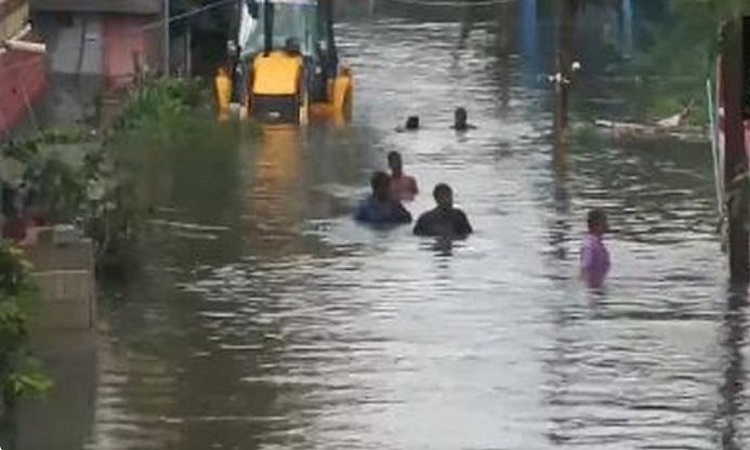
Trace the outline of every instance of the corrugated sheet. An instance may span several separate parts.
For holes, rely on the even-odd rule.
[[[145,14],[147,15],[160,14],[162,10],[163,0],[31,0],[32,9],[39,11],[93,12],[118,13],[135,14]]]
[[[29,11],[28,2],[12,0],[0,4],[0,41],[10,38],[23,29],[28,21]]]
[[[12,12],[16,10],[19,6],[28,4],[28,0],[0,0],[0,19],[4,18]]]

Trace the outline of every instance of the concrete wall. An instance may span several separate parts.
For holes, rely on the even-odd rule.
[[[156,69],[160,59],[159,55],[158,36],[156,32],[157,28],[143,28],[156,18],[148,16],[138,16],[118,15],[116,16],[107,16],[102,19],[103,30],[104,56],[103,72],[106,79],[107,88],[118,89],[131,83],[136,72],[136,60],[150,69]]]
[[[48,76],[50,88],[44,99],[40,104],[38,115],[40,123],[44,126],[73,124],[85,118],[92,117],[97,113],[97,101],[104,88],[104,81],[101,75],[86,75],[80,76],[73,74],[50,73]]]
[[[47,41],[49,65],[52,72],[61,74],[100,75],[115,79],[130,76],[134,73],[133,54],[139,53],[152,68],[158,66],[160,53],[158,27],[145,27],[158,18],[153,16],[118,14],[42,12],[35,15],[35,23]]]
[[[43,362],[45,371],[55,383],[52,390],[42,398],[27,399],[21,402],[15,426],[16,443],[8,448],[19,450],[41,450],[45,449],[66,450],[77,450],[87,448],[86,444],[91,434],[91,425],[95,420],[96,400],[96,389],[98,381],[97,335],[91,331],[52,331],[44,333],[35,332],[32,337],[32,348],[35,355]],[[8,450],[3,442],[3,450]]]
[[[44,55],[22,51],[14,50],[1,46],[4,40],[14,37],[19,37],[20,32],[24,30],[29,20],[29,3],[25,0],[0,0],[0,142],[13,137],[12,132],[27,119],[31,119],[32,125],[36,125],[34,107],[41,98],[47,85]]]
[[[35,15],[34,20],[38,30],[44,35],[47,46],[49,68],[51,72],[63,74],[101,75],[103,71],[103,55],[104,49],[102,35],[102,20],[98,14],[48,13],[40,13]]]
[[[51,228],[42,228],[34,231],[38,236],[36,244],[27,249],[27,255],[34,268],[33,276],[39,287],[40,299],[34,325],[38,329],[57,329],[80,330],[92,329],[95,325],[97,316],[95,271],[93,245],[90,239],[80,239],[62,244],[56,242],[60,233]]]

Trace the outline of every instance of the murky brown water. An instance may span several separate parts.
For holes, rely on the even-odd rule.
[[[106,328],[96,340],[61,345],[79,350],[79,360],[62,359],[56,365],[62,384],[46,405],[36,405],[21,418],[20,449],[366,449],[741,448],[747,444],[746,311],[741,297],[727,294],[724,263],[714,231],[714,199],[709,149],[668,144],[625,148],[576,140],[571,144],[567,172],[552,162],[548,88],[530,81],[518,48],[516,10],[511,8],[496,20],[492,10],[467,34],[458,20],[415,22],[406,14],[388,12],[346,20],[339,28],[343,54],[357,74],[356,122],[350,129],[275,130],[262,139],[222,149],[197,142],[161,178],[160,212],[153,225],[159,240],[143,263],[149,273],[107,304]],[[411,236],[409,228],[378,232],[354,225],[348,215],[372,169],[383,166],[386,151],[399,150],[426,194],[437,181],[450,182],[478,232],[471,239],[449,246]],[[605,293],[586,293],[575,280],[577,250],[587,207],[606,206],[617,231],[609,240],[615,268]],[[466,105],[478,130],[459,138],[448,127],[456,104]],[[425,129],[413,134],[396,134],[392,129],[410,113],[420,113]],[[432,206],[425,193],[409,207],[416,214]]]

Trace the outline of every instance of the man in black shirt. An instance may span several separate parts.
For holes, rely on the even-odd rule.
[[[476,129],[477,127],[473,125],[468,123],[468,113],[466,109],[462,107],[455,108],[454,117],[454,124],[451,128],[459,132],[467,132],[465,131]]]
[[[424,236],[465,237],[473,232],[473,230],[464,212],[457,208],[453,207],[453,192],[451,187],[446,184],[441,183],[436,185],[433,191],[433,195],[437,204],[436,208],[421,215],[416,224],[414,230],[414,234]]]

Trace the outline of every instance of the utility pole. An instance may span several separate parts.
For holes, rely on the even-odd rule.
[[[240,71],[240,46],[245,43],[239,41],[240,28],[242,20],[243,0],[236,0],[234,8],[235,10],[233,14],[230,39],[235,44],[228,46],[229,52],[229,65],[231,72],[231,78],[233,82],[232,99],[232,103],[243,103],[242,94],[243,83]]]
[[[558,20],[557,39],[556,70],[560,77],[559,81],[556,84],[556,90],[557,104],[555,118],[556,129],[566,130],[568,124],[569,94],[571,79],[571,65],[572,61],[571,54],[573,49],[575,30],[575,17],[578,5],[578,0],[557,0]]]
[[[163,71],[165,77],[169,77],[170,73],[170,4],[170,0],[163,0],[163,15],[164,25],[163,29],[164,33],[163,38],[163,44],[164,48],[163,55],[164,59],[163,64]]]
[[[720,80],[721,88],[720,96],[724,107],[724,125],[725,147],[724,182],[729,214],[728,220],[729,262],[732,282],[745,283],[750,280],[750,240],[745,225],[748,217],[747,192],[748,157],[746,151],[743,106],[745,94],[744,56],[750,49],[743,48],[743,35],[748,35],[750,22],[746,17],[743,21],[740,17],[731,19],[723,26],[721,34]]]
[[[569,93],[572,81],[572,54],[574,45],[576,12],[578,7],[578,0],[557,0],[557,30],[556,73],[553,78],[555,93],[554,135],[555,137],[554,154],[556,166],[564,172],[567,172],[567,135],[569,108]]]

